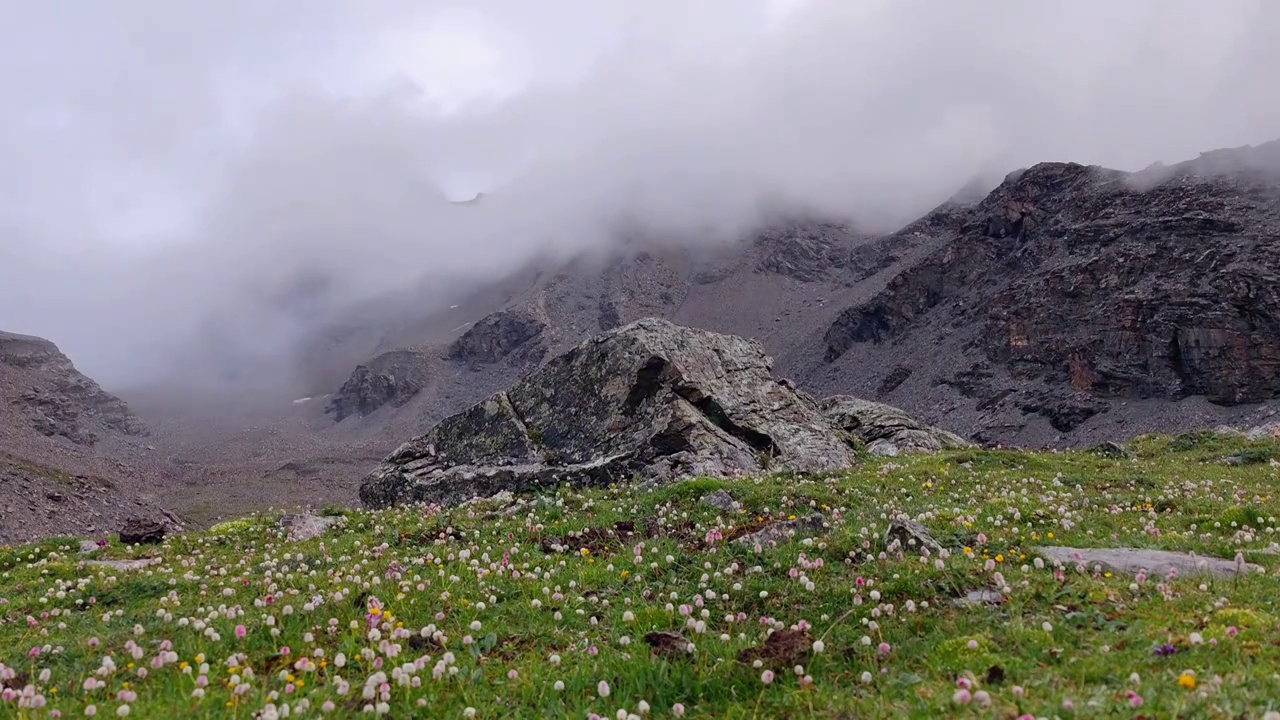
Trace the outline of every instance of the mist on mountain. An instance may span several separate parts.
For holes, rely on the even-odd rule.
[[[369,3],[229,0],[211,8],[138,0],[95,6],[54,0],[8,8],[0,34],[0,328],[54,338],[85,372],[116,388],[165,380],[258,388],[286,385],[323,328],[397,322],[523,268],[613,246],[621,230],[682,243],[728,242],[785,211],[843,218],[870,232],[893,229],[950,197],[976,176],[991,177],[1044,160],[1071,160],[1132,170],[1195,156],[1199,150],[1268,141],[1280,124],[1280,87],[1269,78],[1280,57],[1271,30],[1280,25],[1280,6],[1261,0],[1038,3],[798,0],[612,1],[567,0],[535,7],[510,0]]]

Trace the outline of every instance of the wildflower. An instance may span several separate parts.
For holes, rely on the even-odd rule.
[[[761,675],[761,680],[763,684],[768,685],[772,683],[775,676],[772,670],[765,670]]]
[[[1197,683],[1194,674],[1190,670],[1181,672],[1177,680],[1177,684],[1181,687],[1190,690],[1195,688]]]
[[[1128,690],[1125,694],[1130,706],[1134,708],[1140,707],[1144,703],[1144,699],[1136,692],[1132,690]]]
[[[610,696],[610,687],[607,682],[602,680],[598,683],[597,690],[599,697],[604,698]]]
[[[825,648],[825,643],[820,639],[814,641],[812,648],[815,654],[819,654],[823,652]]]
[[[672,708],[672,714],[677,717],[683,716],[685,712],[685,707],[680,703],[675,703]]]
[[[564,690],[565,686],[564,681],[557,680],[553,685],[554,690],[558,692]]]
[[[474,718],[476,714],[476,708],[468,706],[464,710],[462,715],[466,718]]]
[[[992,700],[988,692],[984,690],[979,690],[973,694],[972,699],[980,708],[988,708],[991,704]]]
[[[972,700],[970,691],[964,688],[958,688],[953,694],[952,700],[954,704],[961,705],[966,705]]]
[[[234,630],[235,637],[240,638],[244,638],[247,633],[247,628],[243,625],[237,625]]]

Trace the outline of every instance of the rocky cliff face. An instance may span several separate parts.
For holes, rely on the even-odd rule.
[[[605,483],[637,478],[661,481],[702,474],[729,476],[775,469],[815,470],[840,468],[853,462],[853,452],[812,400],[771,376],[771,363],[755,341],[645,319],[587,341],[553,359],[512,387],[445,421],[400,448],[361,483],[360,498],[367,508],[422,501],[450,504],[504,490],[522,490],[553,483]]]
[[[102,390],[94,381],[78,372],[71,361],[51,342],[41,338],[0,332],[0,388],[5,403],[33,429],[46,436],[60,436],[80,445],[94,445],[104,431],[130,435],[146,435],[146,428],[120,399]]]
[[[0,332],[0,543],[23,541],[48,535],[91,534],[101,537],[115,531],[124,519],[136,513],[162,513],[147,494],[163,471],[152,465],[149,449],[138,441],[148,430],[121,399],[102,390],[94,381],[80,373],[54,343],[41,338]]]
[[[1132,174],[1067,163],[1046,163],[1012,174],[977,206],[953,218],[944,243],[921,261],[902,270],[875,296],[846,310],[825,330],[825,361],[834,363],[854,346],[910,343],[909,335],[961,336],[966,357],[951,371],[937,366],[926,370],[987,408],[1044,415],[1059,431],[1069,431],[1120,400],[1153,398],[1176,400],[1199,394],[1218,404],[1256,403],[1280,395],[1280,142],[1213,154],[1179,165]],[[927,357],[914,365],[932,365]]]

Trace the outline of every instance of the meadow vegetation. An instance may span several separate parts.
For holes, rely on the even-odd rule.
[[[296,543],[273,515],[244,518],[144,547],[107,546],[89,555],[70,537],[0,549],[0,717],[279,718],[370,714],[392,718],[866,718],[870,717],[1077,718],[1280,718],[1280,444],[1211,433],[1136,439],[1125,456],[973,449],[898,458],[864,458],[858,467],[833,475],[690,480],[652,487],[557,488],[536,496],[477,502],[458,508],[413,507],[374,512],[326,510],[341,519],[321,536]],[[1211,575],[1128,574],[1077,563],[1055,567],[1036,552],[1039,546],[1160,548],[1259,564],[1265,571]],[[884,530],[900,514],[919,520],[943,549],[884,542]],[[752,542],[749,534],[778,521],[816,514],[824,526],[771,544]],[[703,499],[715,490],[726,490],[742,507],[715,508]],[[160,557],[146,567],[90,563]]]

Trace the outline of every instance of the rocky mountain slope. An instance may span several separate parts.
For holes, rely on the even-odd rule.
[[[78,372],[73,364],[50,340],[0,331],[0,544],[52,534],[103,534],[115,531],[122,520],[135,513],[162,514],[150,493],[165,480],[146,444],[147,428],[122,400],[102,390],[94,381]]]
[[[1207,154],[1196,160],[1133,174],[1067,163],[1046,163],[1012,174],[978,205],[957,216],[944,241],[931,254],[899,273],[868,301],[847,308],[823,333],[823,359],[832,366],[826,377],[856,377],[849,391],[871,391],[909,407],[935,403],[956,406],[980,435],[1010,442],[1067,442],[1097,439],[1098,432],[1133,433],[1133,423],[1150,429],[1180,429],[1187,420],[1170,414],[1170,404],[1191,398],[1226,409],[1273,401],[1280,389],[1280,158],[1280,143]],[[1141,407],[1139,418],[1124,409],[1132,403]],[[1109,419],[1131,427],[1107,426]]]
[[[434,352],[502,385],[592,333],[645,316],[757,338],[801,388],[820,394],[841,393],[890,401],[935,423],[950,418],[986,442],[1033,445],[1078,445],[1153,430],[1176,430],[1216,423],[1259,423],[1273,411],[1265,405],[1280,392],[1280,297],[1280,142],[1206,154],[1190,162],[1129,173],[1067,163],[1046,163],[1011,174],[989,194],[967,192],[889,237],[869,237],[832,223],[794,222],[761,232],[744,244],[704,253],[674,246],[636,253],[599,267],[577,262],[535,282],[502,308],[475,321],[448,347]]]
[[[1046,163],[1008,175],[997,187],[969,187],[919,220],[887,236],[869,235],[840,222],[784,218],[731,244],[635,241],[591,257],[533,268],[436,304],[380,324],[368,318],[323,332],[309,356],[310,398],[201,399],[198,416],[129,395],[155,432],[154,442],[170,460],[205,474],[206,480],[183,490],[182,499],[220,513],[303,497],[314,503],[350,501],[359,477],[404,440],[514,384],[526,374],[592,335],[646,317],[757,339],[781,376],[817,397],[842,394],[898,406],[911,416],[988,444],[1079,446],[1156,431],[1178,431],[1222,424],[1252,426],[1274,419],[1278,343],[1277,306],[1280,143],[1208,153],[1188,162],[1130,173],[1066,163]]]

